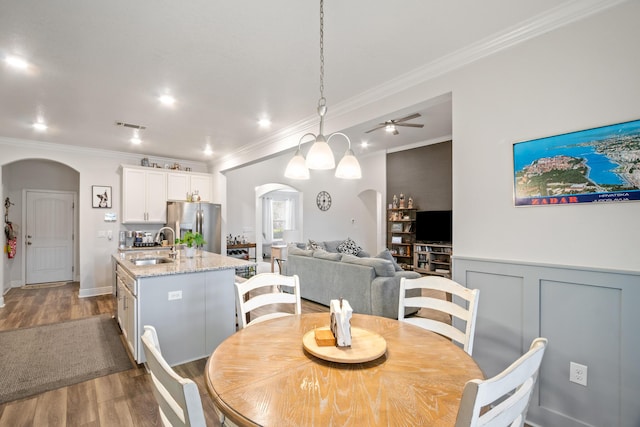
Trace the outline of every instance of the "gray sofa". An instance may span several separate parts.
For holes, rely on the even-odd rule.
[[[386,250],[374,257],[362,256],[369,254],[359,252],[358,256],[325,250],[334,248],[333,242],[321,242],[323,248],[315,249],[302,249],[294,245],[289,246],[287,259],[284,265],[284,275],[299,275],[301,297],[328,306],[331,299],[343,298],[348,300],[355,313],[378,315],[390,318],[397,318],[399,285],[401,277],[412,278],[421,277],[417,272],[404,271],[398,267],[390,253]]]

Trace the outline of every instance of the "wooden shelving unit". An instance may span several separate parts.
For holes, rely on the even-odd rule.
[[[416,208],[391,208],[387,210],[387,246],[397,261],[400,266],[407,270],[413,269],[413,245],[415,241],[415,232]]]
[[[415,243],[413,250],[413,265],[416,272],[427,275],[439,275],[447,278],[451,278],[451,269],[452,265],[451,260],[452,252],[452,245],[448,244]]]

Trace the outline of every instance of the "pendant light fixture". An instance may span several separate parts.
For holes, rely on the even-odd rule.
[[[323,0],[320,0],[320,98],[318,102],[317,110],[320,117],[319,132],[317,136],[312,133],[307,133],[300,138],[296,152],[293,157],[289,162],[285,171],[285,177],[296,179],[309,179],[309,169],[325,170],[335,168],[335,162],[332,150],[329,145],[329,141],[335,136],[342,136],[348,141],[348,148],[336,169],[335,176],[339,178],[348,179],[361,179],[361,168],[351,148],[351,142],[348,136],[343,133],[337,132],[331,134],[326,138],[323,133],[324,121],[324,117],[327,111],[326,100],[324,96],[324,62],[323,25],[324,21]],[[306,160],[300,149],[302,142],[309,136],[313,137],[314,142],[307,155]],[[303,142],[310,142],[310,139]]]

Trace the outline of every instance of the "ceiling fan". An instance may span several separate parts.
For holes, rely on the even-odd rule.
[[[403,123],[406,121],[411,120],[422,116],[418,113],[415,113],[408,116],[401,118],[388,120],[369,130],[364,133],[368,133],[380,129],[384,128],[387,132],[392,133],[395,135],[399,134],[397,127],[400,126],[421,128],[425,126],[423,124],[409,123]]]

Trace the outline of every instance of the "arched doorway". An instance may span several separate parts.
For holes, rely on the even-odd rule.
[[[288,227],[294,227],[297,234],[301,236],[303,227],[303,207],[302,193],[295,188],[284,184],[274,183],[269,183],[256,187],[255,191],[256,213],[255,225],[256,235],[256,253],[258,262],[263,260],[263,254],[267,250],[266,246],[271,244],[272,235],[265,232],[265,207],[267,202],[274,197],[282,200],[286,199],[287,194],[293,195],[290,199],[295,205],[292,212],[293,218]]]
[[[19,160],[2,166],[3,196],[11,201],[10,221],[17,226],[17,249],[15,258],[10,260],[4,258],[4,277],[11,287],[21,286],[29,283],[74,280],[77,269],[78,240],[73,237],[78,235],[78,217],[76,210],[79,187],[79,172],[66,165],[52,160],[36,158]],[[31,273],[38,272],[35,276]]]

